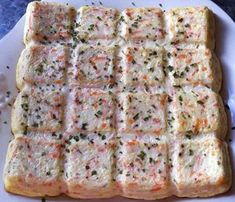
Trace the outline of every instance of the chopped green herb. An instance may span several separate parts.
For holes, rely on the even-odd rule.
[[[143,151],[142,151],[137,155],[141,160],[145,160],[144,159],[146,155],[147,154]]]

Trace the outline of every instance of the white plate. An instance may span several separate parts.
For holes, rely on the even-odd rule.
[[[223,89],[222,93],[224,102],[228,104],[230,108],[227,112],[230,119],[229,128],[235,125],[235,45],[235,28],[234,23],[230,17],[220,8],[215,4],[208,0],[149,0],[99,0],[107,7],[114,7],[121,10],[127,7],[145,7],[154,6],[159,7],[162,3],[162,9],[168,10],[173,7],[190,6],[200,6],[204,5],[209,7],[216,15],[216,52],[221,62],[223,69]],[[23,31],[25,18],[23,16],[15,27],[0,41],[0,71],[6,75],[8,88],[11,92],[11,96],[15,95],[17,91],[15,85],[15,67],[20,53],[24,47],[22,42],[23,36]],[[9,139],[11,138],[10,123],[10,107],[8,107],[0,114],[0,173],[2,173]],[[185,199],[173,197],[163,201],[174,201],[178,202],[183,201],[185,202],[190,201],[199,201],[228,202],[235,201],[235,186],[233,182],[233,186],[230,191],[219,196],[206,199]],[[30,202],[41,201],[41,198],[30,198],[13,195],[8,193],[4,190],[3,181],[0,182],[0,202]],[[83,5],[92,5],[92,1],[96,5],[100,5],[99,1],[81,0],[56,0],[59,2],[68,3],[78,8]],[[229,137],[233,141],[229,143],[230,147],[230,154],[233,166],[233,170],[235,171],[235,131],[229,130]],[[92,202],[102,202],[100,201],[109,202],[109,201],[116,202],[126,202],[134,200],[116,197],[115,198],[102,200],[92,200]],[[46,198],[48,202],[61,202],[76,201],[66,197],[57,197],[55,198]],[[235,179],[235,172],[233,172],[233,179]],[[89,202],[90,200],[78,200]],[[6,65],[11,68],[7,70]],[[7,124],[3,123],[7,120]]]

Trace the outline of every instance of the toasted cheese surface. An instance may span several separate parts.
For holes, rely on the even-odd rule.
[[[116,35],[116,28],[117,14],[118,14],[116,9],[111,8],[107,8],[100,6],[101,7],[95,6],[83,6],[78,10],[79,14],[76,25],[76,28],[78,39],[111,39],[115,37]]]
[[[165,75],[164,77],[163,68],[163,49],[159,48],[152,49],[148,49],[136,47],[127,47],[124,51],[124,59],[123,63],[124,67],[123,76],[124,84],[127,85],[138,85],[142,84],[156,85],[162,82],[163,82]]]
[[[31,2],[27,8],[24,38],[25,48],[22,52],[16,70],[17,87],[20,91],[16,99],[12,110],[11,123],[14,137],[9,145],[4,172],[4,184],[7,191],[26,196],[53,196],[64,194],[74,198],[90,199],[120,196],[137,199],[152,200],[164,198],[174,195],[181,197],[207,197],[226,192],[231,185],[232,181],[228,150],[225,141],[227,122],[222,100],[218,93],[221,85],[221,74],[219,62],[214,53],[214,20],[211,11],[205,7],[174,8],[166,12],[158,8],[127,8],[122,11],[101,6],[84,6],[78,9],[68,5],[44,2]]]
[[[126,39],[138,40],[145,39],[151,39],[155,40],[164,38],[165,34],[163,23],[163,13],[161,9],[155,8],[126,8],[122,13],[121,21],[123,25],[121,35]]]

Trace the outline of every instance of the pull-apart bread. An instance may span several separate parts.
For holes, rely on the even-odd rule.
[[[75,198],[108,198],[118,195],[131,198],[151,200],[168,197],[174,195],[180,197],[208,197],[226,192],[231,186],[231,171],[227,144],[225,140],[227,129],[227,121],[222,100],[219,94],[222,79],[220,65],[214,53],[215,42],[213,13],[206,7],[175,8],[165,12],[158,8],[128,8],[120,12],[113,8],[86,6],[76,9],[69,5],[41,2],[33,2],[28,5],[24,35],[25,48],[22,52],[16,70],[16,84],[20,91],[13,106],[11,123],[14,139],[10,142],[5,165],[4,176],[5,189],[10,192],[31,197],[38,196],[56,196],[62,194]]]

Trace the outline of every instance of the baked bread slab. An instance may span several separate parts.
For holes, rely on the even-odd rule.
[[[76,15],[76,11],[73,7],[65,5],[54,3],[45,3],[34,2],[29,4],[27,9],[26,16],[26,21],[24,33],[24,43],[27,44],[34,41],[45,44],[46,43],[58,42],[62,42],[71,39],[72,36],[71,31],[72,26],[75,20]]]
[[[137,92],[139,93],[122,93],[120,96],[120,101],[121,105],[118,109],[118,115],[117,119],[119,124],[118,130],[121,131],[132,132],[155,133],[156,135],[164,133],[166,130],[166,111],[167,95],[163,93],[164,94],[153,94],[143,93]]]
[[[85,86],[89,86],[98,87],[100,86],[109,84],[114,82],[114,54],[115,48],[111,47],[103,47],[99,46],[93,47],[94,46],[81,45],[83,46],[78,46],[75,52],[74,66],[69,69],[68,78],[71,83],[80,84],[78,85]]]
[[[172,101],[169,106],[169,111],[172,112],[172,121],[167,123],[171,125],[173,130],[179,133],[190,133],[195,135],[199,133],[205,133],[216,132],[219,138],[224,138],[227,131],[227,127],[222,124],[227,122],[225,112],[223,108],[223,104],[219,95],[215,93],[210,89],[203,87],[192,88],[188,88],[180,89],[173,95]]]
[[[219,63],[213,51],[214,43],[214,22],[212,13],[207,7],[193,8],[177,8],[164,12],[158,8],[128,8],[121,12],[115,9],[95,6],[85,6],[77,10],[71,6],[53,3],[39,2],[31,2],[27,8],[24,40],[26,45],[21,55],[17,66],[16,81],[20,91],[15,101],[12,111],[12,131],[15,138],[10,142],[4,172],[4,183],[7,191],[26,196],[53,196],[64,194],[74,198],[109,198],[117,195],[131,198],[151,200],[163,198],[173,195],[181,197],[207,197],[226,192],[230,187],[232,181],[228,150],[225,142],[227,122],[222,100],[218,94],[221,84],[221,72]]]
[[[83,89],[75,88],[72,94],[72,102],[70,106],[70,112],[68,116],[70,121],[69,126],[72,130],[74,129],[80,131],[98,132],[107,131],[114,131],[114,104],[113,95],[108,92],[102,90],[94,89]]]
[[[173,152],[172,159],[172,180],[175,187],[176,195],[183,197],[207,197],[212,195],[225,192],[231,186],[230,177],[231,172],[230,167],[226,166],[229,162],[227,144],[219,139],[215,138],[214,134],[208,134],[210,135],[199,138],[188,139],[180,140],[173,142],[171,148]]]
[[[213,49],[215,45],[215,39],[214,35],[215,29],[215,24],[212,12],[207,8],[205,7],[189,7],[187,8],[174,8],[170,10],[169,15],[169,36],[171,41],[177,43],[179,42],[186,43],[207,44],[205,45],[212,49]]]
[[[86,40],[107,39],[111,39],[115,37],[116,35],[116,26],[118,14],[118,10],[111,8],[98,7],[82,6],[78,11],[78,16],[75,30],[77,34],[78,40],[82,40],[80,39]]]
[[[123,52],[123,83],[128,86],[141,85],[147,84],[148,85],[157,85],[163,82],[165,78],[164,71],[163,73],[164,68],[164,64],[163,60],[164,49],[160,48],[149,49],[143,48],[139,48],[138,46],[136,47],[126,47]]]
[[[7,157],[7,163],[5,167],[4,176],[4,180],[5,188],[9,191],[18,194],[30,196],[46,196],[44,195],[55,196],[60,193],[60,188],[61,184],[60,179],[60,171],[61,173],[60,165],[61,145],[55,141],[49,142],[41,140],[35,140],[31,138],[23,136],[17,136],[14,140],[10,142]]]
[[[114,193],[113,179],[114,159],[114,144],[113,140],[114,134],[112,133],[91,133],[73,133],[70,137],[67,145],[65,151],[64,179],[67,186],[67,192],[69,196],[76,198],[102,198],[111,197]]]
[[[151,39],[162,40],[165,36],[163,17],[163,12],[161,9],[157,8],[126,8],[121,14],[121,20],[122,26],[121,35],[127,40],[132,40]]]
[[[155,134],[151,134],[150,139],[147,134],[145,137],[139,137],[139,135],[129,133],[120,133],[119,136],[118,148],[116,152],[117,160],[116,178],[116,182],[122,191],[122,195],[128,197],[138,199],[142,199],[153,200],[159,198],[163,198],[170,195],[170,186],[168,166],[168,147],[166,141],[161,137],[156,137]]]
[[[67,61],[68,63],[68,50],[65,46],[50,47],[42,45],[33,45],[25,48],[22,52],[17,65],[16,74],[16,81],[18,89],[23,89],[25,83],[35,84],[34,83],[40,84],[46,83],[51,84],[66,83],[65,76],[65,70],[68,66]]]
[[[221,79],[220,65],[216,57],[211,50],[203,47],[202,48],[192,49],[188,49],[174,48],[167,53],[167,55],[169,62],[167,69],[169,73],[169,78],[172,85],[180,86],[185,85],[193,85],[195,86],[200,84],[211,88],[216,91],[220,91],[219,90],[221,86],[221,82],[222,78]]]
[[[12,110],[12,119],[11,124],[12,130],[14,134],[21,133],[25,133],[29,130],[35,131],[42,132],[48,131],[53,132],[57,131],[61,129],[63,125],[63,116],[64,112],[63,108],[64,104],[64,96],[59,86],[50,85],[48,86],[27,87],[21,91],[17,97]]]

